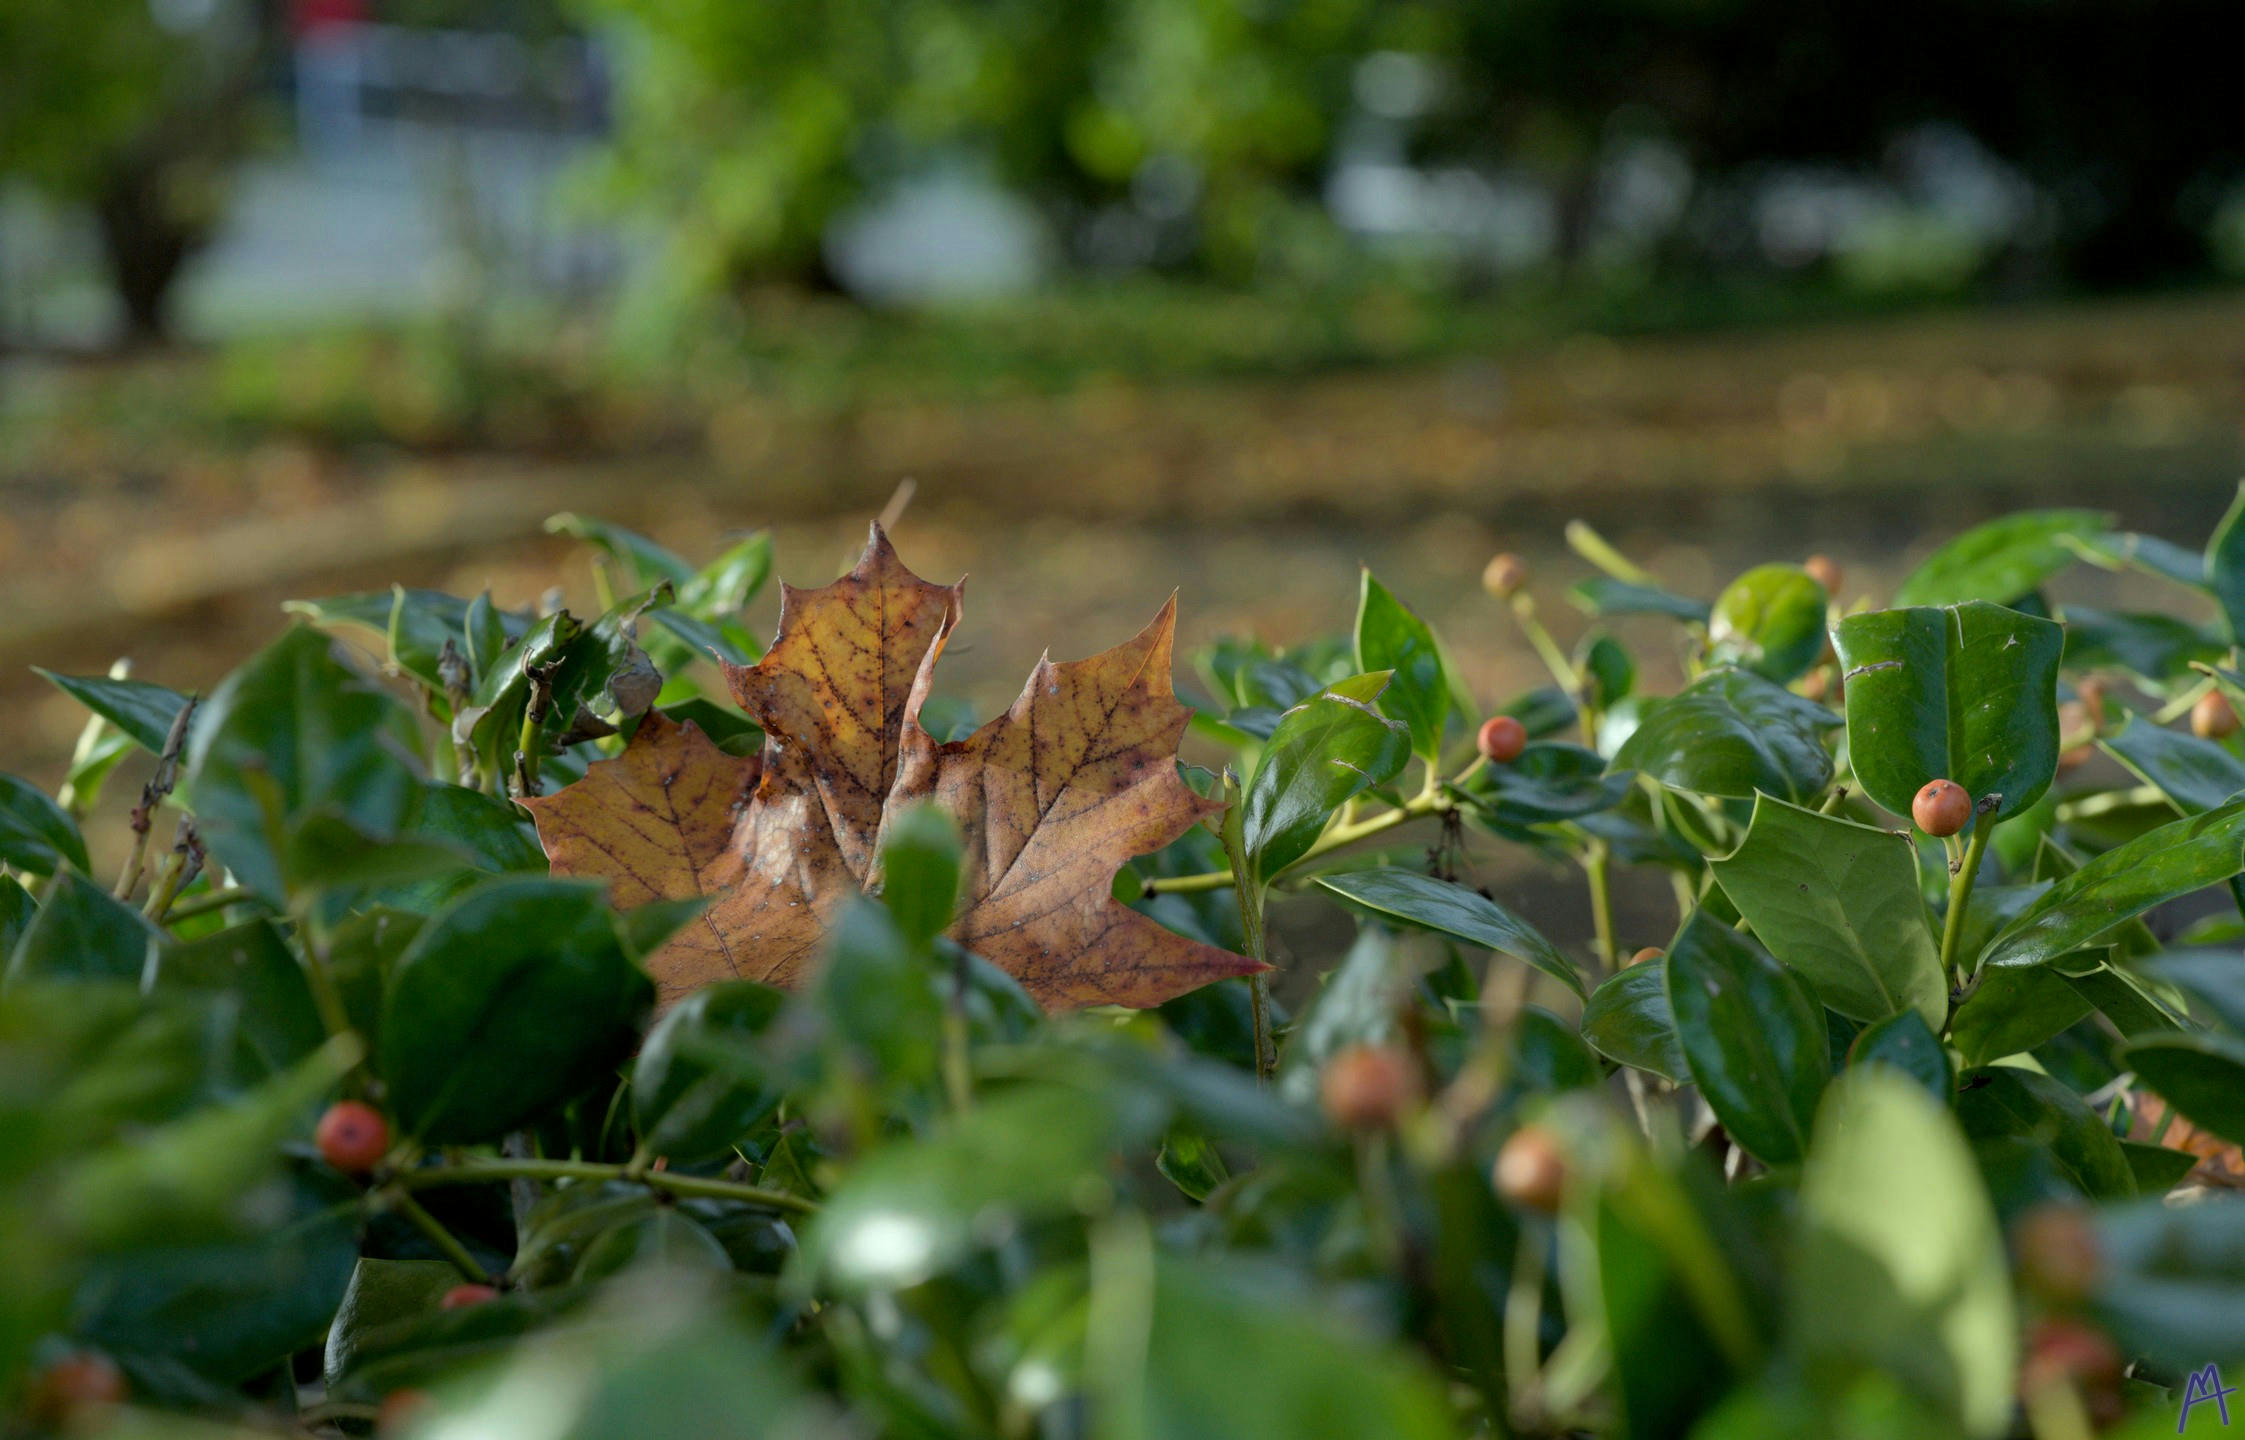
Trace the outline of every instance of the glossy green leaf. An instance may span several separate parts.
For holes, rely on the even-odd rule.
[[[2160,983],[2176,986],[2199,1002],[2219,1023],[2235,1033],[2245,1036],[2245,953],[2212,948],[2174,948],[2132,963],[2129,968]]]
[[[2100,746],[2145,782],[2157,788],[2183,815],[2201,814],[2245,793],[2245,761],[2219,743],[2158,725],[2142,715],[2130,715],[2119,732],[2100,740]]]
[[[1540,933],[1489,898],[1463,886],[1414,871],[1386,867],[1319,876],[1318,883],[1330,891],[1383,914],[1518,958],[1564,983],[1578,995],[1586,993],[1573,966]]]
[[[11,957],[21,937],[29,927],[38,910],[37,903],[23,885],[11,877],[0,877],[0,956]],[[7,969],[5,960],[0,960],[0,975]]]
[[[73,676],[33,667],[39,674],[91,711],[106,720],[149,754],[160,754],[186,697],[163,686],[128,678],[101,676]]]
[[[2241,482],[2236,495],[2210,538],[2204,556],[2204,580],[2214,595],[2233,641],[2245,642],[2245,482]]]
[[[367,1337],[387,1326],[438,1310],[442,1295],[462,1282],[459,1270],[448,1260],[361,1258],[356,1262],[326,1338],[322,1374],[332,1387],[353,1366]]]
[[[1928,1092],[1946,1103],[1956,1086],[1948,1050],[1918,1010],[1905,1009],[1862,1030],[1848,1051],[1849,1067],[1877,1064],[1889,1065],[1922,1085]]]
[[[1574,583],[1567,592],[1569,600],[1586,613],[1596,616],[1655,615],[1696,624],[1704,624],[1709,620],[1711,611],[1707,604],[1649,586],[1627,582],[1608,576],[1594,576]]]
[[[1354,630],[1356,666],[1360,672],[1387,672],[1391,678],[1377,699],[1380,711],[1408,727],[1412,752],[1432,764],[1440,754],[1446,721],[1457,704],[1458,689],[1437,638],[1425,621],[1404,605],[1366,569],[1361,572],[1360,599]]]
[[[2017,601],[2074,562],[2075,554],[2061,539],[2096,536],[2110,529],[2110,516],[2084,509],[2052,509],[2016,513],[1969,530],[1941,546],[1901,583],[1894,600],[1898,607],[1947,606],[1970,601],[1986,601],[2001,605]]]
[[[1947,1019],[1947,986],[1919,891],[1916,859],[1909,840],[1895,834],[1759,796],[1745,840],[1731,857],[1711,864],[1718,882],[1769,952],[1805,977],[1823,1003],[1851,1018],[1873,1022],[1912,1008],[1937,1030]]]
[[[594,546],[622,567],[628,590],[644,590],[666,580],[682,586],[692,579],[695,571],[688,561],[644,535],[599,519],[565,511],[547,518],[544,528],[548,534],[564,535]]]
[[[1599,1086],[1608,1073],[1572,1023],[1539,1006],[1529,1005],[1520,1009],[1514,1026],[1513,1081],[1529,1089],[1546,1093]]]
[[[2229,647],[2204,630],[2177,617],[2158,614],[2126,614],[2068,604],[2064,614],[2065,629],[2064,664],[2071,671],[2118,667],[2160,685],[2187,677],[2192,663],[2218,660]]]
[[[630,959],[599,885],[532,877],[501,877],[476,886],[423,925],[387,980],[377,1062],[393,1108],[408,1132],[436,1145],[493,1139],[584,1088],[630,1050],[636,1020],[651,999],[651,985]]]
[[[1806,987],[1751,939],[1711,918],[1704,909],[1695,911],[1671,945],[1664,964],[1669,1005],[1691,1077],[1734,1141],[1767,1164],[1795,1163],[1805,1154],[1818,1100],[1832,1069],[1823,1011]]]
[[[2208,589],[2205,578],[2205,563],[2203,554],[2151,535],[2134,532],[2107,531],[2099,534],[2074,536],[2063,541],[2089,562],[2109,569],[2130,569],[2157,576],[2204,593]]]
[[[304,967],[273,921],[258,919],[192,940],[174,942],[163,949],[154,978],[155,993],[190,993],[228,997],[238,1008],[236,1077],[239,1083],[250,1084],[286,1070],[317,1050],[327,1037]]]
[[[910,944],[927,946],[950,925],[957,901],[962,872],[961,842],[956,827],[943,812],[931,805],[921,804],[899,808],[884,817],[880,843],[881,868],[880,893],[886,907]]]
[[[1148,1144],[1163,1130],[1164,1110],[1137,1091],[1086,1092],[1072,1087],[1029,1086],[1012,1089],[950,1119],[917,1144],[883,1146],[856,1166],[803,1235],[805,1269],[849,1293],[914,1286],[949,1267],[1001,1222],[1063,1214],[1096,1199],[1111,1150]]]
[[[64,863],[75,867],[82,873],[90,868],[84,844],[75,821],[47,793],[13,775],[0,773],[0,862],[30,873],[50,876]]]
[[[276,813],[284,825],[316,811],[329,812],[371,835],[389,835],[403,818],[417,783],[389,731],[402,713],[395,700],[335,657],[331,640],[315,629],[297,626],[229,676],[197,711],[191,729],[185,772],[204,842],[246,887],[277,903],[287,895],[280,857],[286,838],[270,832],[267,817]]]
[[[631,1096],[634,1122],[646,1151],[685,1166],[722,1156],[777,1110],[783,1095],[779,1069],[758,1055],[751,1041],[770,1027],[784,1005],[784,994],[765,986],[737,981],[699,989],[667,1012],[647,1034],[633,1073]]]
[[[1736,669],[1719,669],[1702,676],[1680,692],[1654,706],[1612,759],[1613,771],[1638,770],[1669,785],[1701,794],[1746,799],[1763,792],[1798,802],[1816,796],[1831,780],[1834,762],[1821,737],[1841,722],[1830,711],[1758,676]]]
[[[1849,756],[1858,779],[1871,799],[1897,816],[1909,816],[1914,795],[1930,780],[1944,777],[1964,787],[1976,802],[1992,794],[2003,797],[1994,819],[2007,819],[2031,807],[2047,788],[2055,771],[2058,735],[2055,691],[2064,631],[2056,624],[1982,601],[1941,608],[1900,609],[1852,615],[1841,622],[1835,639],[1845,671]]]
[[[1588,704],[1601,711],[1609,709],[1626,699],[1634,690],[1637,678],[1637,665],[1626,648],[1612,636],[1592,630],[1585,635],[1576,647],[1574,662],[1586,691]]]
[[[2011,1284],[1994,1213],[1965,1137],[1944,1106],[1913,1081],[1873,1065],[1843,1074],[1820,1111],[1800,1190],[1803,1227],[1788,1325],[1812,1381],[1835,1392],[1864,1374],[1883,1373],[1976,1437],[2002,1435],[2012,1415],[2017,1341]]]
[[[2027,1141],[2048,1156],[2068,1182],[2088,1198],[2099,1200],[2131,1197],[2134,1193],[2133,1173],[2111,1130],[2078,1096],[2050,1076],[2010,1066],[1999,1066],[1968,1073],[1958,1085],[1956,1115],[1967,1136],[1976,1141],[2012,1137]]]
[[[2208,812],[2169,823],[2104,853],[2055,883],[2050,891],[1998,933],[1979,957],[1981,966],[2040,965],[2085,945],[2116,926],[2161,903],[2245,873],[2245,799]]]
[[[136,909],[114,899],[105,889],[76,872],[65,872],[55,883],[17,943],[7,965],[6,983],[11,986],[38,980],[118,980],[139,984],[160,936]]]
[[[732,1269],[731,1258],[722,1244],[705,1228],[674,1207],[658,1207],[646,1215],[608,1229],[587,1247],[573,1278],[580,1283],[601,1279],[641,1266],[658,1267],[667,1272],[702,1270],[724,1272]]]
[[[1527,745],[1517,759],[1506,765],[1483,765],[1461,787],[1474,802],[1473,815],[1499,826],[1521,827],[1577,818],[1614,807],[1629,795],[1633,784],[1629,773],[1609,774],[1605,757],[1586,747],[1565,742],[1541,741]]]
[[[1242,822],[1245,846],[1259,876],[1266,879],[1307,852],[1334,811],[1351,798],[1400,774],[1411,754],[1408,727],[1381,714],[1374,704],[1390,681],[1386,674],[1375,672],[1339,681],[1287,711],[1266,746],[1246,789]]]
[[[2155,1199],[2100,1209],[2092,1215],[2100,1264],[2091,1315],[2122,1347],[2180,1378],[2212,1362],[2205,1357],[2245,1355],[2245,1205],[2209,1195],[2204,1203],[2174,1205]],[[2173,1405],[2153,1410],[2160,1435],[2177,1433]],[[2201,1433],[2201,1418],[2218,1418],[2217,1408],[2209,1402],[2194,1408],[2191,1433]],[[2217,1436],[2229,1427],[2203,1431]]]
[[[2245,1038],[2213,1033],[2165,1033],[2137,1037],[2122,1050],[2122,1062],[2135,1071],[2139,1080],[2163,1097],[2190,1121],[2236,1144],[2245,1144]]]
[[[2143,1195],[2162,1195],[2183,1181],[2198,1166],[2198,1155],[2157,1145],[2123,1140],[2118,1143],[2130,1167],[2137,1193]]]
[[[2091,1003],[2051,967],[1982,969],[1953,1018],[1950,1038],[1968,1069],[2036,1048],[2091,1014]]]
[[[1581,1020],[1582,1037],[1600,1054],[1617,1063],[1652,1072],[1677,1083],[1689,1083],[1690,1070],[1677,1036],[1666,988],[1666,963],[1664,958],[1631,965],[1602,981],[1586,1003]]]
[[[385,637],[388,662],[435,691],[444,687],[439,660],[448,641],[457,647],[462,641],[469,602],[442,592],[398,586],[388,590],[340,595],[317,600],[285,601],[284,610],[304,616],[318,626],[355,626]]]
[[[1718,662],[1734,663],[1783,685],[1806,671],[1823,650],[1829,600],[1822,586],[1797,565],[1769,564],[1750,569],[1727,586],[1713,605],[1709,631],[1710,653]]]

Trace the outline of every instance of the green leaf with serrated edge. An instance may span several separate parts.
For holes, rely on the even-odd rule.
[[[1768,563],[1745,572],[1724,589],[1711,609],[1709,651],[1717,661],[1735,663],[1782,685],[1809,669],[1823,649],[1829,598],[1821,585],[1798,566]]]
[[[1961,534],[1937,549],[1897,588],[1896,603],[1898,607],[1945,606],[1973,600],[2007,604],[2023,597],[2074,562],[2074,552],[2060,539],[2097,535],[2110,529],[2110,517],[2102,512],[2080,509],[2053,509],[2022,512],[1993,521]]]
[[[2159,1094],[2192,1122],[2235,1144],[2245,1144],[2245,1041],[2231,1035],[2210,1033],[2163,1033],[2137,1037],[2122,1049],[2121,1062],[2134,1071],[2139,1081]]]
[[[1365,569],[1361,572],[1360,599],[1354,630],[1356,665],[1361,672],[1387,671],[1391,678],[1377,700],[1382,712],[1408,726],[1412,752],[1431,764],[1439,757],[1445,728],[1457,690],[1433,630]]]
[[[315,811],[328,811],[376,838],[394,834],[418,782],[388,734],[402,708],[386,693],[335,657],[331,640],[316,629],[297,626],[226,678],[195,714],[184,773],[195,797],[198,826],[211,851],[247,888],[276,903],[287,898],[280,853],[286,837],[268,829],[271,817],[288,824]]]
[[[1978,958],[1981,966],[2009,967],[2042,964],[2090,943],[2097,937],[2161,903],[2245,873],[2245,800],[2172,822],[2105,852],[2054,884],[2050,891],[1997,934]]]
[[[2184,816],[2198,814],[2217,807],[2245,793],[2245,761],[2219,743],[2158,725],[2142,715],[2130,715],[2120,731],[2099,741],[2100,746],[2146,783],[2158,789]]]
[[[651,986],[630,958],[599,884],[511,875],[479,883],[421,926],[387,978],[376,1067],[405,1131],[433,1144],[476,1143],[500,1136],[582,1089],[630,1050],[636,1019],[651,999]]]
[[[52,875],[64,863],[86,872],[89,866],[85,845],[76,822],[45,792],[16,776],[0,773],[0,862],[37,875]]]
[[[1620,804],[1633,790],[1633,778],[1629,773],[1609,774],[1606,758],[1584,746],[1564,742],[1540,741],[1527,745],[1517,759],[1506,765],[1482,765],[1458,788],[1471,801],[1471,813],[1501,825],[1526,826],[1579,818]]]
[[[1414,871],[1392,868],[1379,868],[1319,876],[1317,883],[1340,896],[1392,917],[1518,958],[1564,983],[1579,996],[1587,993],[1573,967],[1538,931],[1489,898],[1463,886]]]
[[[1677,1083],[1689,1082],[1691,1072],[1678,1040],[1666,990],[1665,960],[1653,960],[1629,966],[1600,983],[1585,1006],[1580,1024],[1584,1039],[1600,1054],[1617,1063],[1652,1072]]]
[[[70,676],[35,667],[35,671],[90,711],[102,717],[150,754],[160,754],[179,711],[186,705],[186,697],[166,687],[134,679],[103,676]]]
[[[2220,607],[2232,641],[2245,642],[2245,482],[2241,482],[2237,493],[2209,540],[2204,556],[2204,579]]]
[[[1266,879],[1310,850],[1332,813],[1349,799],[1400,774],[1410,756],[1408,727],[1379,713],[1374,704],[1390,679],[1384,672],[1343,679],[1287,711],[1265,747],[1246,789],[1242,821],[1244,843],[1258,876]]]
[[[1697,910],[1672,942],[1664,962],[1669,1006],[1692,1079],[1731,1137],[1751,1154],[1771,1165],[1795,1163],[1804,1156],[1819,1097],[1831,1073],[1828,1035],[1821,1008],[1804,985],[1755,942]]]
[[[1842,621],[1834,638],[1845,672],[1849,759],[1869,798],[1896,815],[1908,816],[1918,790],[1941,777],[1961,785],[1976,802],[1994,794],[2002,797],[1995,821],[2018,815],[2042,796],[2056,770],[2058,734],[2056,687],[2064,630],[2056,624],[1982,601],[1950,607],[1901,609],[1853,615]]]
[[[1918,1010],[1903,1010],[1864,1029],[1847,1052],[1849,1067],[1883,1063],[1897,1069],[1946,1102],[1956,1086],[1948,1050]]]
[[[1955,1103],[1958,1120],[1968,1137],[1976,1141],[2016,1136],[2039,1149],[2085,1197],[2100,1200],[2126,1198],[2134,1194],[2133,1173],[2110,1128],[2073,1092],[2047,1075],[2007,1065],[1971,1072],[1960,1080]]]
[[[1771,954],[1807,978],[1823,1003],[1849,1017],[1872,1022],[1912,1008],[1936,1029],[1947,1019],[1947,986],[1918,889],[1917,865],[1910,841],[1894,833],[1793,806],[1765,795],[1757,799],[1746,839],[1729,858],[1711,863],[1717,880]]]
[[[2002,1435],[2012,1414],[2017,1346],[2011,1282],[1995,1215],[1970,1148],[1948,1110],[1914,1082],[1874,1066],[1848,1072],[1835,1082],[1819,1114],[1800,1189],[1802,1236],[1793,1284],[1792,1337],[1813,1384],[1835,1393],[1863,1375],[1886,1374],[1974,1437]]]
[[[1585,613],[1596,616],[1657,615],[1689,623],[1705,624],[1712,610],[1707,604],[1649,586],[1634,584],[1605,576],[1594,576],[1574,583],[1567,592],[1569,600]]]
[[[1705,795],[1747,799],[1762,791],[1796,802],[1815,796],[1832,780],[1833,762],[1821,735],[1841,722],[1830,711],[1754,674],[1727,668],[1710,672],[1654,707],[1610,761],[1612,771],[1637,770],[1666,784]]]

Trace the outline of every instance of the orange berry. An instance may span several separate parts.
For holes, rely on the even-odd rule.
[[[1566,1164],[1556,1138],[1545,1128],[1532,1124],[1515,1131],[1501,1147],[1494,1166],[1493,1183],[1498,1195],[1516,1207],[1547,1214],[1556,1212],[1561,1202],[1566,1178]]]
[[[1664,957],[1665,952],[1659,947],[1646,947],[1638,950],[1624,963],[1629,966],[1633,966],[1660,960]]]
[[[385,1396],[378,1406],[375,1424],[376,1434],[386,1436],[401,1435],[419,1419],[430,1407],[433,1399],[427,1391],[415,1387],[393,1391]]]
[[[453,1287],[444,1293],[439,1302],[441,1310],[452,1310],[465,1308],[485,1303],[496,1298],[499,1292],[492,1285],[477,1283],[464,1283]]]
[[[2209,691],[2198,700],[2191,711],[2191,727],[2193,734],[2202,739],[2221,740],[2238,731],[2239,718],[2227,698],[2219,691]]]
[[[1498,599],[1508,599],[1522,588],[1527,578],[1527,569],[1520,557],[1509,551],[1493,557],[1485,568],[1482,579],[1485,590]]]
[[[31,1381],[26,1400],[27,1411],[41,1426],[62,1429],[85,1417],[88,1411],[107,1409],[124,1403],[129,1389],[123,1373],[111,1359],[98,1353],[82,1352],[63,1357],[40,1371]]]
[[[2020,1219],[2013,1228],[2014,1249],[2021,1286],[2048,1303],[2068,1307],[2084,1303],[2093,1294],[2101,1267],[2097,1235],[2082,1208],[2061,1203],[2036,1206]]]
[[[1393,1129],[1419,1095],[1419,1082],[1412,1057],[1395,1047],[1358,1044],[1342,1050],[1327,1063],[1320,1081],[1321,1100],[1327,1117],[1340,1129],[1367,1132]]]
[[[364,1174],[372,1171],[389,1151],[391,1144],[389,1126],[380,1112],[363,1102],[346,1100],[333,1105],[322,1115],[315,1132],[315,1143],[323,1159],[334,1168],[347,1174]]]
[[[1964,829],[1972,814],[1972,800],[1962,787],[1947,779],[1937,779],[1928,782],[1917,794],[1912,803],[1912,816],[1919,828],[1929,835],[1944,838],[1955,835]]]
[[[1828,596],[1836,600],[1844,579],[1844,570],[1838,563],[1826,555],[1819,553],[1811,556],[1803,562],[1802,569],[1824,589]]]
[[[1518,759],[1525,749],[1527,737],[1523,723],[1510,715],[1497,715],[1486,720],[1477,735],[1477,748],[1484,758],[1495,763],[1510,763]]]

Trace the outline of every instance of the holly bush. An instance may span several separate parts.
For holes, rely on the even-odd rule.
[[[738,621],[773,566],[762,534],[697,565],[628,532],[570,515],[553,524],[591,546],[605,613],[588,620],[405,588],[294,605],[302,622],[197,699],[125,675],[49,677],[91,714],[61,790],[0,782],[0,1410],[11,1433],[617,1436],[1966,1436],[2165,1433],[2245,1347],[2245,896],[2244,496],[2200,552],[2073,510],[2017,514],[1945,543],[1889,597],[1862,598],[1826,560],[1752,568],[1709,603],[1679,594],[1578,526],[1580,639],[1561,645],[1517,559],[1490,564],[1491,623],[1517,626],[1551,677],[1485,715],[1402,588],[1365,576],[1354,634],[1280,648],[1231,639],[1198,651],[1172,694],[1167,617],[1092,661],[1040,666],[1015,708],[979,727],[929,687],[960,593],[913,578],[878,535],[858,570],[822,590],[790,590],[768,653]],[[1593,941],[1561,947],[1471,877],[1507,852],[1503,875],[1582,876]],[[2073,566],[2139,572],[2172,609],[2121,613],[2064,599]],[[96,879],[81,823],[122,775],[141,790]],[[1677,912],[1660,945],[1623,945],[1612,899],[1646,886]]]

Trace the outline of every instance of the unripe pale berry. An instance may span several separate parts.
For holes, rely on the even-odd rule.
[[[1646,947],[1638,950],[1629,958],[1626,964],[1632,966],[1658,961],[1664,957],[1665,952],[1659,947]]]
[[[1509,552],[1497,555],[1489,561],[1483,573],[1482,582],[1486,591],[1497,599],[1508,599],[1522,588],[1527,578],[1527,569],[1520,557]]]
[[[1484,758],[1494,763],[1510,763],[1518,759],[1525,749],[1527,738],[1524,726],[1517,718],[1507,715],[1497,715],[1486,720],[1477,735],[1477,748]]]
[[[2191,711],[2191,730],[2199,738],[2217,740],[2224,739],[2239,729],[2239,718],[2227,698],[2220,691],[2209,691],[2198,700]]]
[[[1321,1100],[1327,1117],[1340,1129],[1367,1132],[1393,1129],[1417,1098],[1419,1087],[1415,1065],[1410,1056],[1395,1047],[1360,1044],[1345,1048],[1327,1063],[1320,1081]]]
[[[322,1115],[315,1132],[315,1143],[323,1159],[334,1168],[347,1174],[364,1174],[373,1170],[391,1148],[390,1128],[380,1112],[363,1102],[347,1099],[332,1106]]]
[[[446,1291],[439,1301],[440,1308],[444,1310],[461,1309],[485,1303],[496,1298],[499,1292],[491,1285],[477,1283],[463,1283]]]
[[[2101,1266],[2097,1235],[2086,1214],[2076,1205],[2048,1204],[2036,1207],[2020,1219],[2013,1229],[2013,1244],[2021,1286],[2047,1303],[2062,1307],[2080,1306],[2095,1292]]]
[[[1912,803],[1912,816],[1919,829],[1939,839],[1955,835],[1964,829],[1971,816],[1972,804],[1968,793],[1952,780],[1936,779],[1928,782],[1917,794]]]
[[[1820,553],[1811,556],[1803,562],[1802,569],[1824,589],[1828,596],[1836,600],[1844,579],[1844,570],[1838,563],[1826,555]]]
[[[127,1399],[127,1383],[119,1367],[105,1355],[83,1351],[59,1359],[32,1378],[26,1398],[26,1408],[32,1418],[42,1426],[60,1429],[74,1425],[91,1411],[117,1406]]]
[[[1566,1163],[1556,1138],[1545,1128],[1530,1124],[1514,1132],[1501,1147],[1494,1167],[1493,1184],[1501,1198],[1520,1208],[1546,1214],[1554,1213],[1561,1203],[1566,1177]]]

